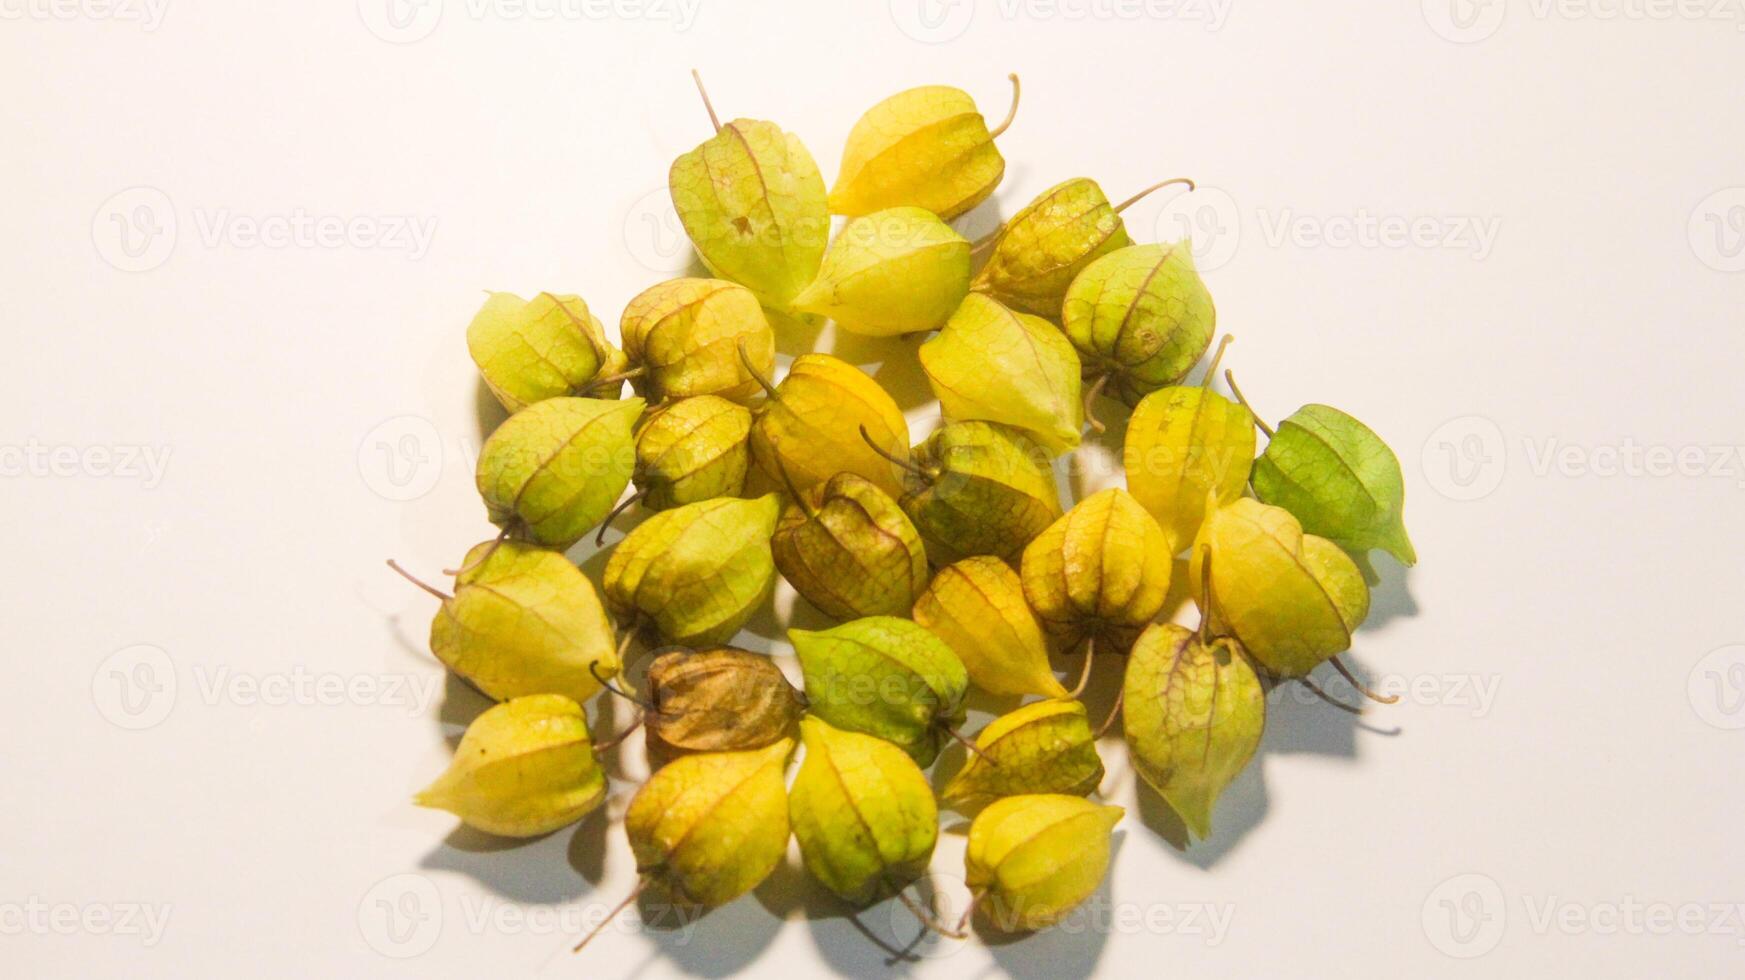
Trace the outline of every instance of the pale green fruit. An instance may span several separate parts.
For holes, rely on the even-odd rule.
[[[513,293],[492,292],[467,329],[467,347],[489,389],[508,411],[515,412],[534,402],[561,396],[618,397],[623,382],[615,377],[626,369],[627,357],[608,342],[601,325],[578,295],[541,293],[526,302]]]
[[[967,755],[964,767],[940,794],[943,801],[958,808],[994,798],[1024,794],[1053,793],[1082,796],[1096,789],[1105,774],[1083,704],[1075,700],[1055,699],[1030,703],[993,720],[975,738],[976,752]]]
[[[798,137],[767,121],[736,119],[721,126],[714,136],[675,160],[669,173],[669,186],[675,209],[700,258],[715,276],[747,286],[763,304],[782,309],[817,274],[830,230],[823,179],[814,161]]]
[[[743,286],[717,279],[682,278],[654,285],[631,300],[621,318],[621,334],[630,363],[643,373],[633,379],[633,387],[653,402],[712,395],[747,404],[759,393],[758,373],[767,376],[774,366],[774,334],[756,296]]]
[[[514,541],[480,543],[466,554],[451,597],[445,600],[431,624],[430,647],[437,659],[492,699],[507,699],[545,693],[561,694],[581,703],[601,689],[595,675],[614,677],[620,668],[613,630],[591,581],[561,553]]]
[[[1416,553],[1403,524],[1404,483],[1399,461],[1385,442],[1363,423],[1336,408],[1311,404],[1281,422],[1259,459],[1254,462],[1252,477],[1255,495],[1263,502],[1285,508],[1301,521],[1305,532],[1330,539],[1352,553],[1360,553],[1379,547],[1408,567],[1416,562]]]
[[[599,806],[605,797],[606,779],[597,763],[582,708],[572,699],[552,693],[517,698],[484,711],[465,731],[448,770],[414,799],[418,805],[448,810],[469,826],[491,834],[513,837],[535,837],[571,824]]]
[[[793,308],[832,319],[846,331],[873,336],[891,336],[934,330],[946,321],[968,293],[971,263],[971,244],[929,211],[912,207],[898,207],[851,219],[844,225],[826,255],[817,279],[794,299]]]
[[[1219,795],[1250,761],[1260,742],[1265,722],[1265,695],[1260,681],[1237,640],[1222,636],[1205,643],[1199,635],[1174,624],[1157,624],[1144,631],[1130,653],[1124,678],[1123,721],[1125,735],[1136,770],[1177,812],[1194,835],[1203,839],[1210,834],[1212,809]]]
[[[1190,371],[1209,347],[1217,323],[1212,299],[1196,269],[1188,242],[1165,245],[1134,245],[1103,255],[1080,272],[1068,289],[1061,309],[1064,332],[1078,352],[1087,378],[1106,377],[1106,391],[1132,406],[1150,392],[1178,381]]]
[[[714,498],[657,513],[635,528],[616,546],[604,570],[603,583],[608,608],[620,622],[647,621],[665,641],[689,647],[726,643],[771,595],[776,574],[769,543],[782,505],[779,493],[755,499]]]
[[[1330,540],[1303,533],[1300,523],[1287,511],[1243,497],[1223,506],[1209,506],[1190,561],[1190,584],[1202,608],[1210,610],[1215,633],[1233,635],[1267,672],[1279,678],[1302,678],[1322,662],[1350,647],[1352,633],[1367,616],[1370,598],[1361,574],[1352,559]],[[1203,596],[1204,564],[1209,554],[1211,597]]]
[[[1051,324],[1035,316],[1014,312],[980,293],[968,295],[937,335],[922,345],[918,355],[946,418],[953,420],[985,420],[1020,427],[1057,453],[1078,445],[1084,423],[1083,402],[1080,385],[1081,365],[1071,343]]]
[[[717,396],[703,395],[666,403],[651,410],[644,418],[636,433],[636,463],[633,481],[641,492],[643,505],[652,510],[661,510],[716,497],[741,495],[750,464],[749,435],[753,418],[748,408]]]
[[[909,621],[886,616],[862,618],[825,631],[788,630],[804,675],[804,686],[810,712],[839,728],[873,735],[895,743],[923,766],[932,764],[946,731],[962,722],[968,678],[962,663],[948,646],[924,628]]]
[[[1125,812],[1120,807],[1095,804],[1074,795],[1038,794],[1005,797],[984,808],[971,823],[965,857],[967,883],[985,920],[1002,932],[1030,931],[1052,925],[1093,894],[1106,874],[1111,854],[1110,834]]]
[[[477,466],[476,482],[491,521],[509,534],[560,550],[569,548],[605,518],[627,486],[634,464],[633,426],[644,408],[643,399],[607,400],[561,397],[540,401],[506,419],[483,444]]]
[[[925,872],[937,838],[938,813],[928,781],[913,759],[894,744],[873,736],[836,729],[817,717],[806,717],[801,724],[806,753],[789,795],[789,817],[807,870],[836,895],[859,907],[896,893]]]
[[[625,815],[625,829],[641,876],[664,887],[671,897],[683,903],[712,908],[728,902],[757,886],[781,863],[790,831],[784,771],[794,743],[787,738],[764,748],[737,752],[711,752],[684,756],[657,770],[632,798]]]

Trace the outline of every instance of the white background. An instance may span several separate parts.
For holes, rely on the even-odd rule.
[[[1281,693],[1261,755],[1219,806],[1212,841],[1179,849],[1165,808],[1136,792],[1117,739],[1106,742],[1109,797],[1130,807],[1100,906],[1120,914],[1011,944],[923,945],[915,975],[1258,977],[1736,977],[1745,958],[1744,783],[1745,622],[1741,622],[1741,310],[1745,308],[1745,8],[1520,0],[1156,5],[734,3],[621,18],[608,9],[427,0],[395,28],[383,0],[95,6],[0,0],[1,215],[0,448],[4,513],[0,970],[10,975],[718,976],[739,969],[881,974],[887,957],[794,867],[685,932],[621,928],[572,960],[574,922],[621,897],[635,876],[621,829],[604,814],[532,844],[497,844],[409,804],[480,701],[443,681],[423,642],[434,602],[386,572],[386,556],[432,576],[491,532],[471,486],[470,456],[498,414],[476,383],[462,334],[485,289],[579,291],[612,328],[626,299],[686,265],[663,189],[668,162],[709,134],[686,70],[700,67],[723,114],[770,118],[803,136],[830,180],[856,115],[896,89],[934,81],[966,87],[997,120],[1014,70],[1026,85],[998,200],[958,223],[972,237],[1059,179],[1094,175],[1114,198],[1168,175],[1191,174],[1209,190],[1163,193],[1126,214],[1140,241],[1194,234],[1245,391],[1274,419],[1309,401],[1333,402],[1373,424],[1401,455],[1420,566],[1408,573],[1379,556],[1375,612],[1351,659],[1408,696],[1363,720]],[[297,217],[411,221],[434,233],[420,250],[356,223],[333,238],[259,244],[248,231]],[[849,350],[912,406],[918,435],[931,427],[910,348],[896,343]],[[960,899],[961,835],[945,834],[935,861],[947,901]],[[889,902],[860,916],[871,936],[910,938],[908,917]],[[1417,242],[1365,236],[1358,219],[1423,223]],[[611,818],[635,784],[614,781]],[[614,773],[641,775],[635,752]]]

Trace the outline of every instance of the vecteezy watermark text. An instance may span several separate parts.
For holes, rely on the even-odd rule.
[[[118,902],[65,902],[45,901],[34,895],[22,901],[0,901],[0,936],[114,936],[138,939],[144,948],[154,947],[160,942],[169,923],[172,907],[164,903]]]
[[[52,445],[33,439],[18,445],[0,445],[0,478],[80,478],[138,480],[145,489],[155,489],[164,477],[172,452],[170,447],[132,444]]]
[[[0,21],[102,21],[137,24],[146,32],[153,32],[162,25],[170,0],[0,0]]]

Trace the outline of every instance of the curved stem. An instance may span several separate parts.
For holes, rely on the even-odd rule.
[[[639,490],[617,505],[605,518],[596,536],[595,542],[597,547],[603,546],[605,536],[615,519],[646,496],[646,491]]]
[[[386,564],[405,579],[421,589],[446,602],[452,600],[453,596],[428,584],[414,576],[406,570],[394,559],[387,559]]]
[[[1016,73],[1011,73],[1009,77],[1013,88],[1012,99],[1008,113],[1003,121],[996,127],[990,131],[990,139],[996,139],[1005,132],[1012,122],[1015,116],[1021,96],[1021,87],[1019,77]]]
[[[779,440],[772,436],[771,441],[772,453],[779,476],[789,495],[806,515],[809,520],[816,519],[817,515],[816,511],[794,484],[781,454]]]
[[[1087,639],[1085,657],[1080,676],[1075,686],[1068,694],[1068,699],[1076,699],[1081,695],[1087,686],[1095,653],[1095,635],[1091,634]]]
[[[971,900],[960,919],[956,931],[967,935],[969,924],[984,897],[987,893],[983,891],[973,891]]]
[[[1266,423],[1253,408],[1236,384],[1232,371],[1227,369],[1224,373],[1226,380],[1239,403],[1249,410],[1257,426],[1271,439],[1275,434],[1274,429]]]
[[[940,729],[953,739],[961,744],[971,753],[989,765],[998,768],[998,763],[990,757],[972,742],[956,730],[941,724]]]
[[[1227,348],[1234,340],[1233,335],[1225,334],[1221,339],[1207,370],[1201,380],[1201,386],[1209,390],[1216,379],[1216,373]]]
[[[584,386],[583,391],[591,394],[600,389],[620,385],[624,382],[643,376],[646,372],[645,366],[638,366],[623,372],[595,379],[589,382]]]
[[[1093,741],[1101,739],[1112,727],[1114,723],[1121,714],[1124,705],[1125,691],[1125,684],[1123,684],[1118,694],[1115,702],[1106,718],[1093,735]]]
[[[696,69],[692,69],[691,74],[707,111],[715,132],[719,132],[721,125],[707,93],[699,73]]]
[[[766,393],[769,397],[774,398],[778,396],[776,387],[769,378],[753,364],[744,337],[738,340],[736,346],[739,357],[746,372]]]
[[[1331,660],[1334,667],[1354,688],[1366,697],[1381,704],[1393,704],[1399,701],[1399,695],[1382,696],[1378,694],[1358,680],[1336,654]]]
[[[491,542],[486,551],[475,560],[457,569],[444,569],[443,574],[456,577],[472,572],[481,566],[491,558],[510,533],[513,521],[503,527],[496,538]]]
[[[1348,705],[1333,698],[1306,676],[1297,679],[1319,698],[1334,707],[1348,712],[1355,715],[1363,715],[1363,709],[1359,706]]]
[[[643,723],[646,716],[644,712],[639,712],[635,721],[622,731],[603,742],[594,742],[591,747],[595,753],[607,751],[621,743],[631,736]]]
[[[637,899],[649,882],[647,877],[641,877],[636,886],[626,898],[621,902],[572,949],[572,953],[578,953],[602,931],[612,921]]]
[[[907,895],[905,889],[896,891],[896,897],[925,927],[945,937],[958,940],[968,939],[968,933],[964,931],[955,931],[940,922],[931,911],[925,909]]]
[[[1110,374],[1106,371],[1099,375],[1093,385],[1085,394],[1083,412],[1086,420],[1096,434],[1101,434],[1107,431],[1106,426],[1095,414],[1095,404],[1107,383]]]
[[[1213,616],[1213,599],[1211,574],[1212,552],[1210,546],[1203,546],[1201,550],[1202,570],[1201,578],[1203,606],[1201,610],[1201,620],[1198,631],[1201,645],[1211,643],[1211,624]]]
[[[597,661],[591,661],[588,666],[588,672],[604,690],[636,706],[646,712],[659,711],[653,705],[614,685],[611,678],[604,676],[601,672]]]
[[[894,465],[924,479],[932,480],[933,476],[909,460],[900,458],[881,447],[873,439],[863,423],[859,428],[859,433],[868,446],[878,455]]]
[[[1190,178],[1178,177],[1162,181],[1152,185],[1136,193],[1112,208],[1117,215],[1133,204],[1139,201],[1153,192],[1167,186],[1179,184],[1185,185],[1190,193],[1196,189],[1196,183]]]

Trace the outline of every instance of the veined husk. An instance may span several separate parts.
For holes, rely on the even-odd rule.
[[[774,334],[756,296],[749,289],[732,282],[716,279],[682,278],[656,284],[629,301],[621,321],[621,335],[630,364],[644,372],[632,381],[636,390],[653,402],[712,394],[747,405],[760,391],[755,371],[767,375],[774,367]]]
[[[843,620],[875,615],[905,615],[928,580],[928,558],[919,536],[898,503],[871,481],[845,472],[789,501],[779,521],[771,543],[777,569],[802,596],[832,618]]]
[[[1056,453],[1078,446],[1084,422],[1084,405],[1080,384],[1081,364],[1072,344],[1051,324],[1041,318],[1010,310],[980,293],[968,295],[937,335],[921,345],[918,357],[947,420],[988,420],[1021,428]]]
[[[476,467],[476,483],[491,521],[510,535],[561,550],[573,545],[606,517],[628,484],[634,464],[633,427],[645,405],[641,398],[614,400],[561,397],[540,401],[506,419],[484,443]]]
[[[710,394],[667,402],[654,408],[643,419],[636,432],[636,465],[632,480],[642,494],[642,505],[652,510],[661,510],[716,497],[741,495],[750,465],[749,435],[752,423],[751,411],[744,406]]]
[[[993,720],[978,734],[974,742],[977,752],[967,754],[965,764],[941,792],[941,802],[959,808],[1000,797],[1051,792],[1082,797],[1096,788],[1105,774],[1083,704],[1075,699],[1054,699],[1030,703]]]
[[[1190,832],[1202,839],[1210,835],[1212,809],[1219,795],[1250,761],[1260,743],[1265,721],[1265,691],[1239,642],[1230,637],[1214,637],[1207,643],[1199,634],[1172,624],[1157,624],[1145,630],[1130,652],[1124,677],[1123,726],[1133,763],[1141,776],[1180,815]]]
[[[1134,245],[1105,254],[1084,268],[1069,286],[1062,307],[1062,329],[1080,355],[1086,377],[1107,376],[1106,391],[1132,406],[1150,392],[1181,380],[1208,349],[1217,325],[1213,301],[1195,267],[1190,245],[1186,241],[1165,245]]]
[[[991,195],[1003,176],[1005,164],[985,120],[968,93],[954,87],[933,85],[908,89],[881,101],[860,117],[848,136],[838,177],[827,197],[831,213],[855,216],[899,206],[924,207],[947,221],[969,210]]]
[[[1088,637],[1105,649],[1125,651],[1141,631],[1160,613],[1167,598],[1173,562],[1167,538],[1150,514],[1126,491],[1112,487],[1084,499],[1035,539],[1023,552],[1022,580],[1026,598],[1046,628],[1070,647]]]
[[[509,292],[492,292],[467,329],[467,345],[484,381],[503,407],[512,413],[543,399],[565,396],[619,397],[623,383],[604,381],[625,371],[628,358],[607,340],[601,324],[578,295],[541,292],[529,301]]]
[[[781,495],[772,493],[758,499],[714,498],[657,513],[635,528],[615,548],[604,570],[603,583],[608,610],[621,622],[648,622],[666,642],[689,646],[725,644],[770,596],[776,577],[769,543],[781,506]]]
[[[962,663],[945,643],[919,625],[896,617],[877,616],[863,618],[823,631],[788,630],[804,675],[804,685],[810,713],[839,728],[880,737],[896,744],[923,766],[932,764],[946,730],[962,723],[968,678]]]
[[[546,693],[562,694],[581,704],[601,689],[595,673],[610,678],[620,671],[613,628],[589,579],[561,553],[515,541],[479,543],[466,554],[451,597],[443,602],[430,627],[430,648],[439,661],[491,698],[502,700]]]
[[[1020,430],[990,422],[968,421],[945,424],[910,452],[913,469],[905,473],[905,487],[899,502],[914,524],[934,564],[948,564],[971,556],[990,555],[1015,562],[1025,547],[1062,513],[1054,476],[1045,449]]]
[[[1361,574],[1352,559],[1330,540],[1303,533],[1300,523],[1287,511],[1245,497],[1219,507],[1210,504],[1190,561],[1190,584],[1202,609],[1210,609],[1215,633],[1234,636],[1262,668],[1277,678],[1305,677],[1315,666],[1350,647],[1352,631],[1367,617],[1370,596]],[[1211,606],[1202,594],[1203,564],[1210,555]]]
[[[1049,698],[1065,698],[1069,693],[1051,670],[1044,631],[1025,599],[1019,575],[1002,559],[990,556],[969,557],[940,569],[913,606],[911,617],[945,641],[962,660],[973,684],[991,694],[1007,696],[1034,694]]]
[[[1000,798],[982,810],[971,823],[965,855],[966,881],[984,919],[1001,932],[1029,931],[1052,925],[1093,894],[1101,882],[1110,862],[1110,834],[1125,812],[1119,807],[1096,804],[1075,795],[1033,794]]]
[[[825,887],[853,905],[862,906],[895,893],[925,873],[937,839],[938,815],[930,784],[913,759],[898,747],[880,738],[834,728],[822,719],[808,716],[801,724],[806,752],[788,799],[790,821],[807,870]]]
[[[1330,406],[1310,404],[1282,421],[1253,468],[1252,480],[1256,496],[1263,502],[1283,507],[1297,517],[1306,532],[1328,538],[1351,552],[1360,554],[1374,548],[1383,549],[1407,567],[1416,562],[1416,553],[1403,524],[1404,483],[1398,458],[1380,437],[1356,418]]]
[[[1256,441],[1254,419],[1246,408],[1203,386],[1170,386],[1143,397],[1131,415],[1124,444],[1123,461],[1129,491],[1155,517],[1169,537],[1171,554],[1179,553],[1193,541],[1203,521],[1209,493],[1218,504],[1228,503],[1242,496],[1255,455]]]
[[[669,172],[669,188],[676,211],[700,258],[713,275],[748,287],[764,305],[783,309],[817,274],[831,229],[823,180],[815,162],[798,137],[765,120],[736,119],[721,126],[715,135],[675,160]]]
[[[797,310],[833,319],[844,331],[871,336],[893,336],[935,330],[948,319],[969,292],[972,245],[932,213],[921,208],[898,207],[848,220],[833,242],[816,279],[792,301]]]
[[[490,707],[471,723],[460,740],[450,767],[415,799],[416,804],[454,812],[466,825],[488,833],[511,837],[537,837],[577,821],[600,805],[605,797],[606,779],[596,760],[582,707],[570,698],[554,694],[524,696]]]

